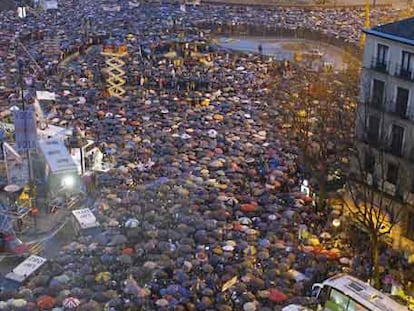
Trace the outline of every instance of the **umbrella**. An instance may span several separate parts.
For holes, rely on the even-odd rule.
[[[161,298],[162,299],[158,299],[155,303],[157,306],[161,307],[165,307],[169,305],[169,301],[167,299]]]
[[[138,220],[135,218],[132,218],[128,219],[125,223],[125,227],[128,228],[137,228],[139,225],[139,220]]]
[[[134,262],[133,261],[131,256],[126,254],[122,254],[122,255],[118,257],[118,261],[122,263],[123,264],[130,265]]]
[[[10,304],[14,307],[17,308],[22,308],[26,306],[27,305],[27,301],[24,299],[13,299]]]
[[[125,244],[128,240],[126,236],[121,234],[118,234],[113,237],[110,242],[109,245],[113,246],[118,245]]]
[[[55,303],[55,299],[53,297],[46,295],[44,295],[37,299],[37,306],[42,309],[51,309],[53,308]]]
[[[243,225],[251,225],[252,223],[251,219],[247,217],[242,217],[238,219],[239,223]]]
[[[65,308],[70,309],[74,309],[80,306],[80,300],[74,297],[68,297],[63,300],[62,305]]]
[[[243,305],[243,311],[256,311],[257,309],[257,304],[254,302],[248,302]]]
[[[257,204],[251,203],[245,203],[241,205],[241,211],[246,212],[253,212],[257,210]]]
[[[148,261],[144,263],[143,266],[145,268],[152,270],[152,269],[156,269],[158,266],[159,265],[155,262],[151,261]]]
[[[95,281],[101,283],[105,283],[109,281],[111,277],[111,273],[109,272],[101,272],[96,276]]]
[[[62,275],[54,277],[52,280],[55,280],[61,284],[66,284],[70,281],[70,277],[65,274],[62,274]]]
[[[320,238],[328,240],[328,239],[332,239],[330,238],[332,237],[330,233],[326,232],[322,232],[320,235]]]
[[[128,294],[137,295],[139,294],[141,289],[138,285],[136,281],[131,277],[126,280],[126,284],[124,290],[124,292]]]
[[[348,265],[352,262],[351,261],[350,259],[346,257],[343,257],[339,259],[339,262],[344,265]]]
[[[247,248],[243,250],[243,253],[247,256],[254,256],[257,252],[256,248],[253,246],[248,246]]]
[[[280,303],[288,299],[288,296],[282,292],[277,289],[274,288],[269,290],[269,293],[267,298],[272,301],[278,303]]]

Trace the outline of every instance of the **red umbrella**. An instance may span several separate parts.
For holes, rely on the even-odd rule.
[[[268,299],[274,302],[279,303],[284,301],[288,299],[288,296],[282,292],[277,289],[273,288],[275,289],[270,289],[269,292]]]
[[[131,255],[133,254],[134,250],[132,248],[128,247],[124,249],[123,248],[122,254]]]
[[[257,210],[257,203],[253,202],[251,203],[245,203],[241,205],[241,211],[246,212],[253,212]]]
[[[41,310],[44,309],[51,309],[53,308],[55,304],[55,300],[53,297],[46,295],[44,295],[37,299],[37,305]]]

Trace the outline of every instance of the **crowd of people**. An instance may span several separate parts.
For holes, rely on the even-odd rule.
[[[310,198],[300,191],[303,174],[297,159],[299,149],[278,113],[277,99],[269,96],[269,70],[279,76],[288,91],[304,69],[288,62],[278,63],[266,56],[231,52],[216,45],[211,40],[215,29],[203,29],[196,26],[206,21],[222,24],[245,23],[308,27],[357,43],[363,21],[360,11],[326,10],[307,12],[303,10],[267,9],[218,5],[186,6],[149,3],[130,8],[127,1],[120,3],[119,10],[106,3],[79,1],[60,1],[58,11],[35,12],[20,20],[14,12],[1,12],[2,34],[14,43],[2,46],[6,61],[0,63],[2,91],[12,90],[2,105],[5,110],[18,101],[14,89],[22,86],[28,107],[36,90],[48,90],[57,94],[57,99],[46,113],[50,124],[75,128],[100,146],[110,170],[97,175],[89,194],[97,197],[92,208],[102,227],[102,233],[94,236],[81,236],[64,246],[57,258],[49,258],[44,268],[17,292],[0,291],[0,309],[43,310],[60,310],[74,308],[81,310],[275,310],[288,303],[313,304],[308,298],[312,284],[342,271],[351,271],[351,255],[347,249],[324,242],[335,237],[330,227],[332,216],[329,209],[316,212]],[[122,98],[108,97],[106,90],[105,57],[100,54],[102,45],[127,46],[128,55],[122,59],[125,63],[126,93]],[[43,46],[47,37],[59,41],[60,53],[51,53]],[[384,12],[373,10],[373,16],[382,16]]]

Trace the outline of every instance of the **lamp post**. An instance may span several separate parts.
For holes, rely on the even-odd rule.
[[[82,135],[78,129],[74,128],[72,132],[72,136],[68,138],[67,143],[68,149],[69,147],[69,151],[72,155],[72,150],[74,150],[79,149],[80,163],[80,172],[82,176],[85,172],[85,162],[83,149],[84,147],[87,143],[87,141]]]
[[[334,218],[332,222],[332,225],[334,229],[334,247],[337,247],[338,245],[339,235],[338,230],[339,232],[339,228],[341,225],[341,220],[338,218]]]

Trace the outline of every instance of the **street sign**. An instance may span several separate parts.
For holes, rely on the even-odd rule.
[[[37,127],[36,122],[35,115],[34,111],[24,111],[18,110],[20,111],[13,111],[15,130],[15,149],[19,151],[24,151],[36,148],[37,132]]]

